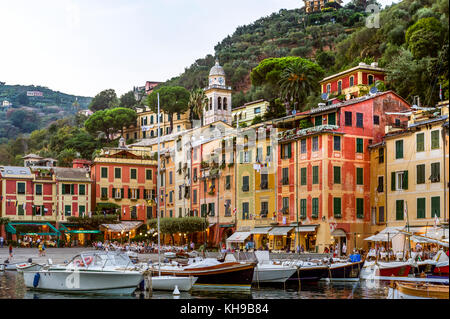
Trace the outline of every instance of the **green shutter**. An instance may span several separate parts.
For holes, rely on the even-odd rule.
[[[356,184],[359,185],[363,185],[364,183],[363,168],[356,168],[357,175],[357,179]]]
[[[313,184],[318,184],[319,182],[319,177],[318,179],[319,171],[319,166],[313,166]]]
[[[124,196],[124,188],[121,188],[121,197],[123,200]]]
[[[431,197],[431,217],[434,218],[435,216],[440,217],[440,197],[438,196],[436,197]]]
[[[316,116],[315,119],[315,126],[319,126],[322,125],[322,116],[320,115],[321,116]]]
[[[436,130],[431,132],[431,149],[435,149],[439,148],[439,130]]]
[[[426,199],[424,198],[417,198],[417,218],[425,218],[426,216]]]
[[[359,138],[357,138],[356,141],[356,152],[359,153],[363,153],[363,139]]]
[[[403,184],[402,186],[404,186],[401,188],[407,190],[408,188],[408,171],[404,171],[403,180]]]
[[[243,151],[241,151],[240,154],[240,164],[244,163],[243,162]]]
[[[416,135],[416,152],[420,152],[424,151],[424,133],[420,133]]]
[[[394,191],[395,191],[395,172],[391,172],[391,190]]]
[[[128,188],[128,199],[132,198],[131,197],[131,190],[132,189]]]
[[[319,199],[317,198],[313,198],[312,201],[312,218],[318,218],[319,206]]]
[[[416,166],[416,184],[421,184],[425,183],[425,164],[421,164]]]
[[[395,146],[396,144],[396,159],[404,158],[403,157],[403,140],[398,140],[400,141],[396,141]]]
[[[288,146],[288,158],[291,158],[292,149],[291,148],[291,143],[289,143]]]
[[[356,199],[357,209],[357,218],[359,218],[363,219],[364,217],[364,199],[362,198],[358,198]]]
[[[114,188],[112,188],[112,198],[116,198],[116,189]]]
[[[307,183],[307,168],[301,168],[301,185],[306,185]]]
[[[74,195],[75,191],[75,186],[76,185],[72,184],[70,186],[70,194],[73,195]]]
[[[137,197],[137,199],[140,199],[140,189],[137,189],[136,193]]]
[[[334,198],[333,201],[333,203],[334,217],[341,218],[341,198]]]
[[[337,166],[337,168],[335,165],[334,170],[334,184],[341,184],[341,167]]]
[[[328,114],[328,124],[331,125],[336,125],[336,113],[332,113]]]
[[[396,220],[403,220],[404,218],[404,201],[402,200],[396,200]]]

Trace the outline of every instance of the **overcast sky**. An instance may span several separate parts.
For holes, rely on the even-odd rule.
[[[214,46],[228,35],[232,34],[238,26],[252,23],[259,18],[278,11],[283,8],[290,9],[303,7],[303,0],[229,0],[223,1],[189,0],[0,0],[0,81],[10,84],[41,85],[66,93],[92,97],[102,90],[112,88],[120,95],[139,85],[144,85],[146,80],[164,81],[180,74],[197,59],[209,54],[214,54]],[[392,3],[392,0],[380,0],[383,5]]]

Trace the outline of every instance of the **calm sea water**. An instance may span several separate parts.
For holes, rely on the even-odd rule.
[[[350,282],[332,283],[324,281],[319,281],[314,283],[302,284],[300,292],[296,284],[289,284],[285,287],[281,284],[276,284],[269,286],[265,286],[255,287],[248,293],[213,292],[193,291],[190,293],[182,292],[178,299],[284,299],[385,299],[388,294],[388,282],[381,282],[375,287],[367,287],[365,281],[355,282]],[[103,295],[91,295],[69,294],[40,292],[27,289],[24,284],[22,273],[7,271],[5,272],[0,272],[0,299],[83,299],[87,298],[92,299],[106,299],[110,298],[131,299],[147,298],[154,299],[175,299],[171,292],[167,292],[153,291],[152,295],[147,295],[138,291],[133,295],[127,296]]]

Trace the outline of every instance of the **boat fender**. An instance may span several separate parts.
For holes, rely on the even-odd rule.
[[[38,273],[36,273],[34,277],[33,283],[33,287],[36,288],[38,286],[40,278],[40,274]]]

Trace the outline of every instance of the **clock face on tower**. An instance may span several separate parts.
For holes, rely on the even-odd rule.
[[[221,76],[219,79],[219,83],[222,84],[223,84],[224,80]]]

